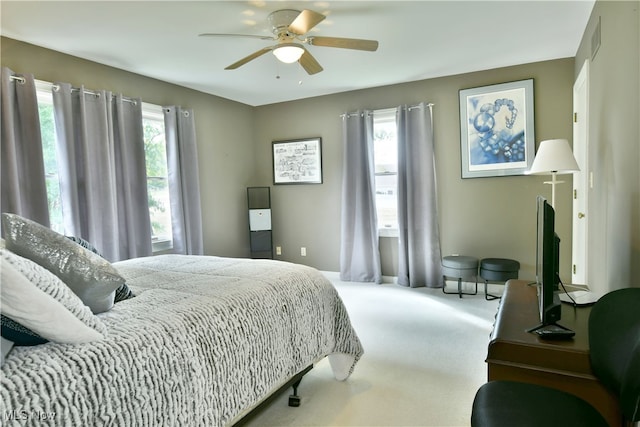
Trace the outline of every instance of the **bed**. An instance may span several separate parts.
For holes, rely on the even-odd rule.
[[[277,390],[324,357],[328,357],[336,380],[346,380],[364,352],[341,299],[332,285],[321,273],[310,267],[272,260],[233,259],[208,256],[163,255],[117,262],[112,265],[135,296],[115,303],[109,309],[94,316],[102,327],[92,326],[101,333],[101,338],[80,343],[49,342],[31,346],[14,346],[2,364],[0,411],[3,425],[55,425],[218,426],[233,425]],[[16,265],[25,263],[24,258],[8,249],[2,248],[3,278]]]

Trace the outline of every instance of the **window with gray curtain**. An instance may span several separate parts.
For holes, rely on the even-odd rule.
[[[399,106],[396,111],[398,158],[397,188],[398,240],[398,284],[413,287],[441,287],[441,259],[437,205],[436,181],[431,104],[421,103],[414,106]],[[376,217],[373,145],[373,116],[370,110],[344,114],[343,128],[344,162],[342,198],[340,276],[342,280],[381,283],[380,256],[378,246],[378,226]]]
[[[30,219],[48,227],[50,225],[47,198],[36,92],[34,77],[30,74],[17,75],[10,69],[3,67],[1,77],[0,107],[1,149],[1,211],[14,213]]]
[[[56,138],[57,166],[65,234],[71,234],[88,240],[108,259],[113,261],[152,254],[141,100],[128,98],[105,91],[92,91],[73,87],[67,83],[51,84]],[[1,101],[2,139],[2,211],[14,212],[50,227],[49,211],[35,81],[32,75],[17,75],[7,68],[3,68]],[[173,252],[188,254],[203,254],[203,244],[194,117],[193,111],[175,107],[165,107],[164,114],[167,148],[167,162],[174,244]]]
[[[73,88],[69,83],[58,83],[52,88],[57,142],[58,163],[65,232],[88,240],[110,261],[152,255],[150,221],[149,216],[141,104],[139,99],[126,99],[121,95],[114,96],[108,91],[87,91],[83,87]]]

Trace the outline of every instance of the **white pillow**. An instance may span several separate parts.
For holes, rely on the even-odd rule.
[[[0,249],[0,274],[2,285],[0,289],[2,304],[0,308],[1,313],[20,325],[29,329],[44,338],[54,342],[75,344],[84,343],[103,338],[106,331],[106,327],[59,278],[41,266],[6,249]]]

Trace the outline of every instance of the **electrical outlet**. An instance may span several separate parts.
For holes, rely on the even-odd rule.
[[[301,256],[304,256],[302,257],[306,256],[306,247],[301,247]]]
[[[282,250],[281,246],[276,246],[276,255],[282,255]]]

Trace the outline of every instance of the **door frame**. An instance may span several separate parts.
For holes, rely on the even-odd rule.
[[[588,211],[588,201],[589,191],[592,186],[589,163],[589,69],[590,64],[588,58],[583,64],[573,86],[573,104],[574,108],[573,123],[573,152],[580,169],[580,171],[573,174],[572,253],[572,284],[589,284],[588,271],[589,248],[588,241],[589,218]]]

